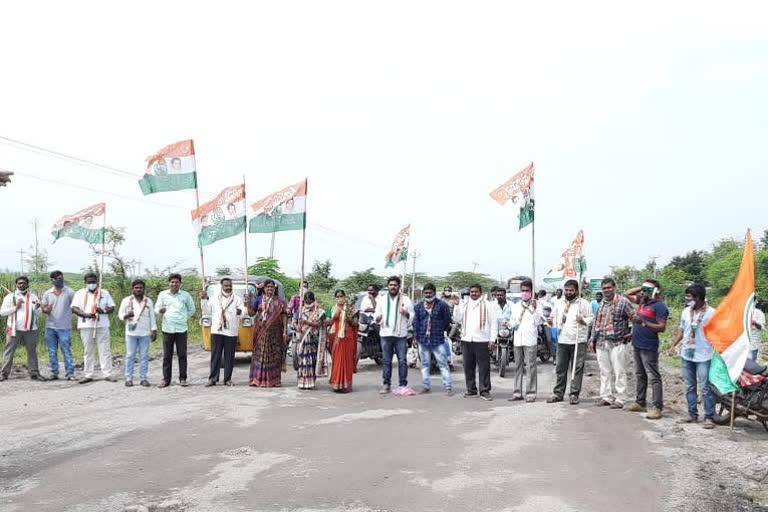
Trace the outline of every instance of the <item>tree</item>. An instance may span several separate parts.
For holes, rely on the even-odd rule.
[[[385,278],[374,273],[374,267],[369,268],[361,271],[354,272],[349,276],[338,284],[343,289],[349,294],[356,293],[363,290],[366,290],[368,285],[373,284],[377,284],[383,287],[385,284]]]
[[[310,289],[321,292],[327,292],[332,290],[336,284],[338,280],[331,276],[332,263],[329,259],[323,262],[317,261],[313,263],[312,271],[306,275],[306,279],[309,283]]]
[[[454,291],[458,291],[471,285],[476,283],[481,285],[485,291],[489,291],[494,286],[498,285],[497,281],[486,274],[463,271],[456,271],[450,273],[436,283],[437,286],[442,287],[447,285],[453,287]]]
[[[743,253],[743,250],[738,243],[722,243],[714,250],[712,259],[706,273],[707,279],[711,285],[712,295],[718,299],[723,297],[728,292],[739,269]]]
[[[287,298],[298,292],[299,286],[299,280],[288,276],[281,272],[278,260],[271,258],[265,258],[261,257],[256,259],[256,263],[248,267],[248,275],[265,276],[274,279],[282,283],[285,289],[284,293]]]
[[[768,249],[768,228],[766,231],[765,229],[759,243],[759,247],[761,250]]]
[[[90,246],[94,260],[93,270],[97,270],[106,276],[108,270],[99,268],[102,252],[104,256],[108,261],[107,266],[112,279],[121,296],[131,294],[130,280],[128,275],[128,271],[137,261],[131,260],[121,254],[120,250],[122,245],[125,241],[125,228],[121,227],[107,227],[105,234],[105,244],[91,244]]]
[[[215,271],[217,276],[231,276],[232,274],[232,270],[230,266],[229,266],[223,265],[225,266],[221,266],[217,267]]]
[[[640,285],[643,279],[641,271],[632,266],[612,266],[610,275],[608,277],[612,278],[616,281],[617,291],[622,292]]]
[[[686,280],[692,283],[702,284],[707,287],[709,283],[706,280],[706,271],[709,263],[710,255],[705,251],[695,250],[689,252],[682,256],[675,256],[668,265],[673,268],[681,270],[685,273]]]
[[[53,263],[48,256],[47,250],[43,249],[36,254],[33,252],[29,253],[31,255],[24,260],[28,268],[36,275],[46,272]]]

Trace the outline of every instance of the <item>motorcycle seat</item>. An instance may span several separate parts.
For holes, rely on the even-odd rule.
[[[768,376],[768,366],[761,365],[750,359],[747,359],[743,370],[750,374],[755,375],[761,375]]]

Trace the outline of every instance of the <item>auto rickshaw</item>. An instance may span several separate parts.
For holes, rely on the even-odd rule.
[[[284,287],[278,280],[264,276],[257,276],[249,275],[247,281],[242,277],[232,277],[233,292],[243,299],[246,289],[251,296],[260,295],[264,292],[261,285],[268,279],[272,279],[276,285],[277,295],[281,300],[285,300]],[[253,348],[253,341],[254,319],[244,311],[240,318],[240,323],[238,333],[238,340],[235,351],[240,352],[251,352]],[[203,340],[203,346],[206,351],[211,351],[211,316],[203,314],[200,321]],[[223,277],[206,277],[205,282],[205,287],[210,299],[219,295],[220,281]]]

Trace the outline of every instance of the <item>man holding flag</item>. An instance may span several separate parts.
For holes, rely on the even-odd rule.
[[[29,290],[29,279],[25,276],[18,276],[16,280],[16,291],[6,295],[0,307],[0,315],[8,317],[7,325],[5,350],[3,356],[3,363],[0,372],[0,381],[6,380],[10,374],[16,349],[20,344],[26,348],[29,375],[32,380],[47,381],[39,373],[37,353],[36,349],[37,343],[37,312],[40,307],[40,303],[36,295]]]
[[[85,288],[78,290],[75,294],[72,301],[72,312],[78,316],[78,327],[84,347],[84,377],[78,381],[82,385],[93,381],[95,366],[95,353],[98,347],[101,371],[105,379],[110,382],[118,382],[112,374],[113,366],[110,337],[110,324],[109,315],[115,310],[115,304],[109,292],[105,289],[99,287],[98,276],[91,271],[84,276]]]

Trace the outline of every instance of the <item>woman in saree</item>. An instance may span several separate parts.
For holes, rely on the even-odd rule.
[[[352,380],[356,367],[357,333],[358,311],[346,301],[346,296],[344,290],[337,290],[334,295],[336,303],[332,309],[330,335],[332,343],[332,370],[329,382],[332,389],[336,392],[346,393],[352,391]]]
[[[325,318],[325,312],[315,300],[313,292],[306,292],[304,298],[298,321],[298,331],[300,339],[296,352],[298,363],[297,385],[299,389],[315,389],[316,378],[327,376],[327,362],[326,357],[327,351]]]
[[[287,340],[287,316],[285,303],[278,297],[275,282],[268,278],[264,283],[262,298],[254,310],[253,304],[249,304],[249,315],[254,316],[253,352],[249,380],[250,386],[259,387],[277,387],[281,385],[281,373],[283,369]]]

